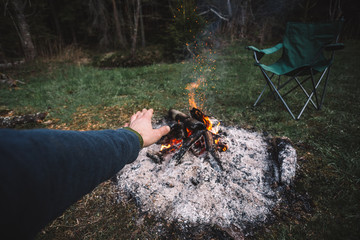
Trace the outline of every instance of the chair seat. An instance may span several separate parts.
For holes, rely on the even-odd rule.
[[[309,69],[312,67],[314,71],[314,73],[321,72],[331,64],[331,59],[324,59],[312,65],[308,64],[304,64],[296,67],[290,65],[289,62],[285,61],[281,58],[280,60],[271,65],[259,64],[258,65],[262,67],[264,70],[268,71],[277,75],[285,75],[292,76],[296,74],[300,71],[307,70],[305,69]],[[304,71],[304,73],[302,74],[298,74],[299,76],[308,74],[308,71]]]

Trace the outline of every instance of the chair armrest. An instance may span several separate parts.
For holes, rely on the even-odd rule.
[[[261,49],[261,50],[253,46],[247,46],[246,49],[254,51],[260,53],[267,54],[271,54],[279,50],[283,47],[283,43],[280,43],[270,48],[265,49]]]
[[[247,46],[246,49],[251,50],[254,52],[254,58],[257,63],[259,63],[260,59],[266,54],[271,54],[277,51],[283,47],[283,44],[281,43],[278,44],[270,48],[265,49],[261,49],[261,50],[253,46]]]
[[[328,51],[340,50],[344,48],[345,47],[343,43],[335,43],[333,44],[328,44],[324,46],[324,49]]]

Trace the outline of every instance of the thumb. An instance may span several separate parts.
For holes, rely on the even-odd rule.
[[[153,129],[150,135],[145,136],[145,137],[143,136],[144,143],[144,147],[150,146],[151,145],[159,140],[163,136],[170,132],[170,127],[168,126],[164,126],[157,129]]]
[[[156,137],[156,141],[157,141],[163,136],[169,133],[170,131],[170,127],[168,126],[163,126],[157,129],[154,129]]]
[[[158,129],[157,130],[160,137],[160,138],[165,135],[169,133],[170,131],[170,127],[168,126],[164,126],[162,127],[161,127]]]

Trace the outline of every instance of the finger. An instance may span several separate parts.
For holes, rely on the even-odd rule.
[[[141,112],[139,116],[140,117],[142,117],[146,115],[147,114],[147,110],[145,107]]]
[[[160,129],[155,129],[158,140],[159,139],[163,136],[169,133],[170,131],[170,127],[168,126],[164,126],[162,127],[158,128]]]
[[[147,110],[147,112],[145,113],[145,117],[149,118],[150,120],[152,118],[153,114],[153,109],[151,109]]]
[[[139,110],[138,112],[131,116],[130,122],[132,122],[137,119],[140,113]]]
[[[136,114],[136,119],[138,119],[142,117],[143,117],[144,113],[144,108],[142,111],[138,111]]]
[[[129,125],[129,123],[125,123],[124,126],[124,127],[128,127]]]

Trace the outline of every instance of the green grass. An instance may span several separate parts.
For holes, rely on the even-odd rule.
[[[22,76],[28,85],[21,86],[19,90],[9,91],[6,89],[1,89],[1,97],[0,104],[21,113],[28,111],[49,111],[54,118],[58,118],[63,122],[67,123],[71,122],[71,116],[76,112],[79,107],[86,108],[93,106],[122,106],[131,111],[150,106],[156,109],[163,107],[168,107],[185,102],[185,91],[182,87],[181,73],[183,68],[182,64],[164,65],[154,65],[150,67],[106,70],[101,70],[87,66],[79,66],[64,64],[50,68],[40,74],[36,74],[30,77]]]
[[[291,139],[297,149],[299,158],[299,168],[294,189],[296,193],[292,207],[281,206],[276,212],[279,216],[278,220],[259,230],[253,238],[260,239],[358,239],[360,235],[360,160],[360,126],[358,122],[360,118],[360,81],[358,81],[360,56],[360,42],[349,41],[345,43],[347,47],[336,54],[323,108],[320,112],[308,107],[299,121],[293,121],[279,101],[274,101],[268,96],[261,105],[254,108],[253,104],[265,83],[259,71],[253,64],[252,54],[244,49],[244,44],[230,44],[209,58],[217,60],[211,71],[199,72],[200,64],[206,71],[207,55],[204,55],[205,63],[191,61],[175,64],[164,64],[138,68],[99,69],[89,66],[80,66],[72,64],[48,64],[40,63],[7,73],[27,83],[18,89],[9,90],[5,85],[0,87],[0,105],[2,109],[10,109],[19,114],[41,111],[48,111],[51,124],[44,127],[71,129],[90,129],[115,128],[122,125],[132,113],[143,108],[155,108],[156,118],[161,118],[170,107],[185,111],[189,108],[186,85],[202,75],[208,80],[197,93],[203,100],[203,107],[208,114],[220,119],[226,124],[267,132],[275,136],[285,136]],[[45,239],[57,238],[70,239],[84,239],[88,238],[109,239],[120,235],[121,239],[138,238],[156,238],[156,232],[150,223],[138,224],[132,220],[138,216],[132,205],[119,206],[106,202],[105,207],[96,209],[97,201],[84,201],[84,199],[94,199],[110,187],[101,187],[76,204],[44,231],[38,238]],[[288,98],[291,107],[298,111],[303,100],[300,92]],[[100,213],[96,224],[86,224],[87,220]],[[311,211],[305,209],[307,202],[311,205]],[[271,63],[277,56],[267,59],[263,59]],[[80,218],[80,224],[74,220]],[[122,212],[121,217],[115,213]]]

